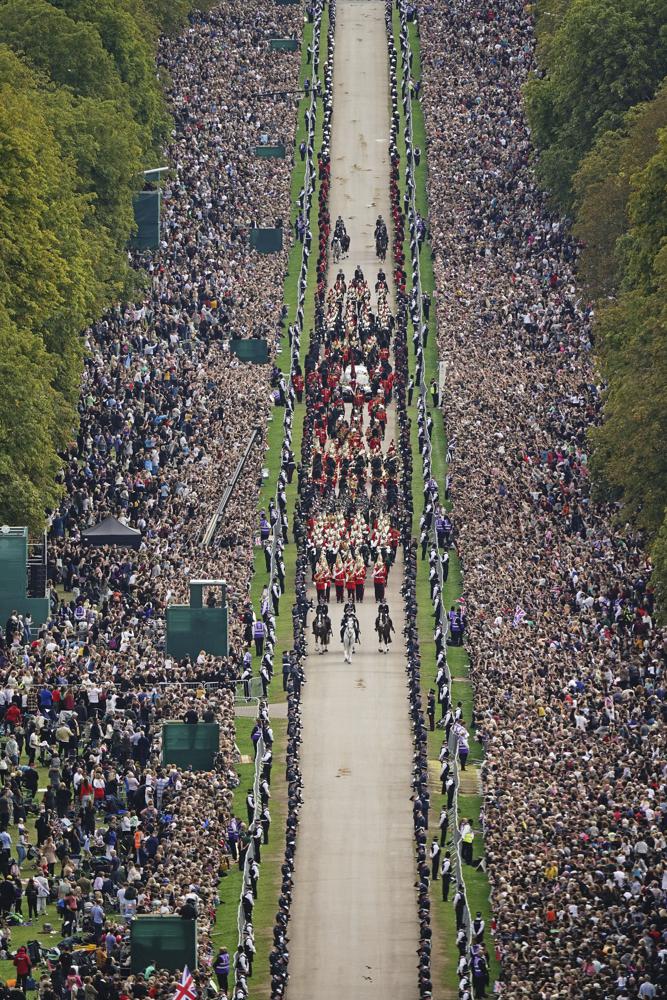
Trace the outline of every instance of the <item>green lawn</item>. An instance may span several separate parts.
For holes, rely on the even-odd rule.
[[[291,596],[294,592],[294,576],[296,560],[296,549],[291,534],[291,528],[297,496],[297,475],[286,489],[290,530],[290,539],[284,550],[286,573],[286,592],[281,600],[280,613],[276,621],[277,635],[274,661],[276,674],[269,690],[269,700],[277,704],[285,700],[280,669],[283,651],[292,648]],[[312,235],[304,310],[304,327],[301,339],[301,359],[305,358],[314,321],[314,295],[316,279],[317,248],[319,244],[318,207],[319,183],[316,179],[310,219]],[[276,408],[269,426],[268,441],[269,448],[263,462],[269,473],[260,493],[259,509],[268,507],[269,498],[274,497],[279,473],[283,435],[283,409]],[[288,308],[288,324],[293,322],[296,314],[298,283],[301,263],[302,245],[297,242],[291,251],[284,289],[284,301]],[[251,595],[255,609],[258,610],[260,595],[267,581],[263,551],[259,547],[255,553],[255,570],[252,582]],[[292,447],[297,463],[300,458],[302,432],[305,407],[303,403],[295,406],[293,425]],[[327,35],[329,23],[327,7],[321,21],[319,78],[324,88],[324,70],[328,49]],[[303,180],[305,167],[296,155],[292,189],[297,198]],[[322,139],[323,111],[322,103],[318,101],[314,146],[315,152],[320,148]],[[289,346],[285,335],[285,344],[279,359],[280,368],[287,373],[289,369]],[[297,147],[305,131],[302,115],[307,103],[305,97],[298,112],[301,132],[297,134]],[[304,55],[302,62],[302,77],[309,75],[311,67],[306,71]],[[311,30],[304,40],[312,38],[312,25],[306,25]]]
[[[271,821],[269,844],[263,847],[257,900],[253,912],[253,921],[257,954],[254,965],[251,990],[253,997],[269,1000],[270,992],[268,957],[272,944],[272,931],[281,881],[281,866],[284,853],[284,833],[287,808],[284,774],[286,739],[286,720],[272,720],[274,739],[274,762],[272,773],[270,809]],[[215,948],[225,945],[232,956],[236,949],[238,940],[238,911],[242,880],[238,865],[233,865],[228,875],[221,880],[219,890],[221,904],[217,911],[216,927],[212,936]],[[245,796],[254,779],[253,749],[250,736],[254,720],[248,718],[236,718],[237,744],[242,755],[250,758],[251,762],[237,767],[241,780],[234,794],[234,813],[245,821],[246,817]],[[230,988],[233,984],[233,970],[230,974]]]
[[[252,996],[267,1000],[270,996],[270,974],[268,958],[272,944],[272,932],[280,889],[287,807],[287,788],[284,775],[286,736],[286,720],[273,720],[272,725],[275,739],[270,808],[272,820],[270,845],[262,853],[259,895],[253,914],[257,950],[251,986]],[[291,649],[293,638],[291,608],[293,603],[296,548],[291,535],[291,529],[297,496],[297,476],[286,488],[291,539],[284,549],[286,573],[286,591],[280,601],[280,612],[276,620],[275,675],[269,690],[269,703],[284,703],[281,667],[283,651]],[[312,202],[310,225],[312,236],[304,310],[304,325],[301,340],[301,360],[305,358],[314,321],[314,297],[319,236],[318,215],[319,182],[317,178]],[[270,498],[275,496],[283,439],[283,409],[275,408],[268,432],[268,449],[263,462],[269,473],[260,493],[258,509],[267,507]],[[237,915],[241,877],[237,870],[222,881],[223,899],[234,897],[235,905],[221,907],[214,939],[216,945],[224,942],[231,952],[230,941],[235,948],[237,937]],[[302,256],[302,245],[297,241],[291,249],[284,287],[284,301],[288,310],[286,326],[294,322],[298,301],[298,285]],[[254,606],[258,611],[261,593],[268,580],[263,550],[257,547],[251,593]],[[292,447],[297,463],[300,457],[305,404],[296,404],[293,422]],[[321,22],[319,78],[324,88],[324,68],[327,56],[328,9],[326,7]],[[293,220],[296,215],[295,203],[304,178],[305,167],[296,151],[292,181]],[[241,816],[245,816],[245,793],[252,779],[253,767],[246,764],[247,770],[235,795]],[[305,25],[302,55],[301,79],[311,74],[312,67],[306,65],[306,49],[312,38],[312,24]],[[241,750],[252,728],[252,720],[237,718],[237,741]],[[320,100],[317,107],[314,150],[319,150],[322,141],[323,108]],[[304,113],[308,102],[304,96],[297,113],[299,126],[296,137],[296,150],[305,134]],[[290,363],[289,345],[285,334],[282,352],[276,360],[283,372],[288,372]]]

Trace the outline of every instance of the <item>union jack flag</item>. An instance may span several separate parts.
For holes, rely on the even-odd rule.
[[[193,976],[185,965],[182,975],[181,983],[177,987],[174,996],[174,1000],[196,1000],[197,995],[194,987]]]
[[[527,613],[517,604],[514,615],[513,622],[513,627],[516,628],[521,624]]]

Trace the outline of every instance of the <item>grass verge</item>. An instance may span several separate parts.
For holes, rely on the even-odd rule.
[[[270,811],[272,819],[270,843],[262,852],[259,894],[253,913],[256,950],[251,987],[253,999],[266,1000],[270,997],[270,972],[268,960],[272,944],[273,923],[281,884],[281,866],[284,853],[284,832],[287,810],[287,786],[285,780],[286,720],[273,718],[274,748]],[[281,667],[283,651],[292,648],[292,623],[291,610],[297,552],[295,542],[289,541],[284,548],[286,587],[276,621],[275,674],[268,691],[268,701],[273,704],[284,702]],[[319,182],[316,176],[310,223],[312,235],[304,310],[304,323],[301,341],[301,359],[305,357],[314,320],[317,248],[319,244],[318,208]],[[280,468],[283,439],[283,409],[276,408],[269,426],[264,464],[269,473],[260,492],[258,509],[267,508],[270,498],[274,497]],[[220,885],[226,903],[220,907],[214,940],[216,945],[237,940],[237,912],[242,876],[237,867]],[[302,256],[302,244],[296,240],[290,252],[284,286],[284,301],[287,308],[287,325],[294,323],[298,302],[298,285]],[[305,166],[298,153],[299,144],[306,136],[305,113],[310,101],[304,96],[299,105],[292,180],[292,222],[296,216],[296,204],[305,174]],[[268,579],[263,549],[256,546],[251,596],[255,610],[259,610],[261,592]],[[239,767],[241,782],[235,794],[235,814],[245,817],[245,793],[252,781],[254,765],[250,763]],[[326,6],[322,16],[320,36],[319,79],[324,89],[324,72],[328,51],[329,14]],[[294,411],[292,447],[295,456],[300,456],[305,404],[297,404]],[[249,738],[252,719],[237,717],[237,743],[242,754],[252,754]],[[313,26],[307,23],[304,33],[300,81],[311,76],[312,66],[307,62],[306,49],[311,44]],[[297,476],[286,488],[289,522],[291,526],[297,497]],[[323,104],[318,100],[314,144],[316,151],[322,146]],[[290,365],[289,346],[286,342],[276,360],[282,371],[288,373]]]

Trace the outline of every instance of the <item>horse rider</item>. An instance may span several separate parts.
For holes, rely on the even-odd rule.
[[[384,652],[388,652],[388,646],[391,641],[391,633],[396,631],[389,613],[389,607],[384,600],[378,605],[378,612],[375,623],[375,630],[378,635],[378,639],[380,643],[384,642],[385,647]]]
[[[357,642],[360,642],[360,628],[354,604],[348,601],[344,606],[340,629],[340,638],[342,643],[346,625],[349,619],[351,619],[353,623],[355,631],[355,638]]]
[[[375,233],[376,253],[383,258],[386,253],[388,242],[388,237],[387,228],[382,216],[379,216],[376,222]]]
[[[347,254],[349,250],[350,242],[342,216],[339,215],[336,221],[334,229],[334,239],[337,238],[340,242],[343,253]]]
[[[319,637],[320,644],[326,647],[331,635],[331,622],[328,611],[328,605],[324,604],[319,604],[317,610],[312,626],[312,632],[317,640]]]

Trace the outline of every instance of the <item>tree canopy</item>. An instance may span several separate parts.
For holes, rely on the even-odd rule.
[[[561,205],[567,208],[572,206],[572,179],[582,158],[600,135],[621,125],[625,112],[637,103],[650,100],[667,72],[667,27],[663,0],[572,0],[562,13],[550,18],[543,14],[539,23],[546,38],[540,50],[542,75],[536,76],[527,83],[525,96],[528,115],[540,153],[538,172],[542,181]]]
[[[537,16],[539,73],[526,86],[526,104],[539,152],[537,171],[557,204],[573,213],[574,231],[583,244],[579,276],[598,305],[595,331],[597,359],[606,387],[603,423],[592,432],[593,468],[599,493],[622,503],[622,515],[646,530],[654,562],[654,575],[664,599],[667,589],[667,288],[667,20],[663,4],[649,0],[559,0],[551,17],[546,10]]]
[[[127,263],[126,245],[135,227],[131,200],[142,184],[142,171],[161,162],[170,124],[156,68],[156,49],[161,32],[178,31],[195,4],[185,0],[0,0],[0,327],[0,376],[4,388],[0,405],[0,520],[26,523],[34,530],[43,526],[46,510],[57,501],[56,474],[60,466],[59,452],[75,434],[83,352],[81,332],[136,283]]]

